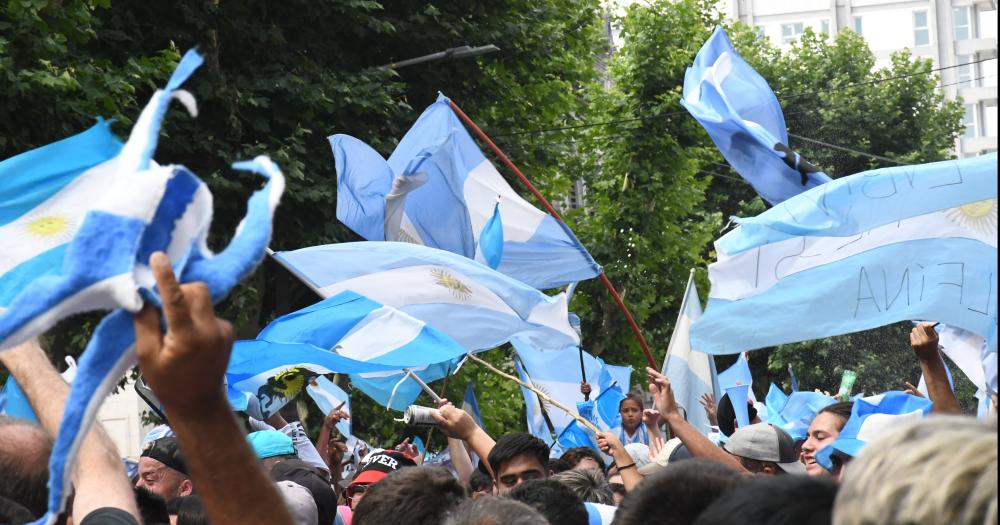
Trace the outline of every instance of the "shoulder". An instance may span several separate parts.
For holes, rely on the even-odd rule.
[[[112,507],[103,507],[95,510],[91,512],[80,521],[80,525],[139,525],[139,523],[133,515],[121,509]]]

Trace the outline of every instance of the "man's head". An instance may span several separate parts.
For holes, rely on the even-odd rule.
[[[745,468],[752,473],[758,474],[775,475],[785,473],[800,474],[805,473],[805,468],[796,455],[794,442],[788,434],[776,426],[766,423],[758,423],[746,427],[738,428],[723,446],[724,450],[737,457]]]
[[[391,473],[403,468],[416,466],[414,460],[408,455],[402,452],[393,450],[378,450],[369,454],[362,460],[357,473],[346,489],[346,497],[351,508],[357,508],[371,486],[381,481]]]
[[[833,506],[838,486],[831,478],[810,476],[753,477],[714,501],[695,521],[695,525],[734,525],[748,523],[768,525],[817,524],[830,523]]]
[[[623,500],[615,517],[615,523],[622,525],[645,525],[654,523],[668,525],[690,524],[701,512],[724,493],[733,487],[743,483],[746,477],[736,471],[716,462],[704,459],[696,458],[669,465],[645,478],[640,485]]]
[[[395,523],[405,523],[417,525],[437,525],[443,522],[450,511],[465,499],[465,491],[455,478],[445,469],[429,467],[405,468],[394,472],[372,486],[363,499],[355,508],[352,523],[356,525],[379,525]]]
[[[523,481],[547,478],[547,465],[549,453],[549,448],[544,442],[528,433],[519,432],[507,434],[499,438],[488,456],[488,462],[496,478],[496,489],[499,494],[506,494]]]
[[[0,415],[0,497],[6,498],[22,506],[38,517],[44,514],[47,507],[48,460],[52,449],[52,438],[41,428],[27,421]]]
[[[611,487],[603,474],[598,469],[574,469],[555,474],[550,478],[563,484],[569,488],[585,502],[598,503],[608,505],[614,505],[615,503]]]
[[[525,480],[508,493],[509,497],[533,507],[548,519],[549,523],[564,525],[588,525],[588,513],[582,500],[566,486],[556,481],[549,479]]]
[[[296,453],[292,439],[282,432],[275,430],[263,430],[250,433],[247,436],[247,440],[258,459],[262,461],[265,467],[265,470],[269,471],[278,463],[284,460],[296,457]]]
[[[605,466],[603,458],[593,449],[589,447],[576,447],[566,450],[560,458],[551,464],[551,469],[553,473],[561,472],[574,469],[595,469],[604,472]]]
[[[550,525],[548,520],[532,507],[515,500],[490,496],[466,501],[455,508],[444,523],[446,525]]]
[[[178,497],[192,495],[194,491],[194,486],[189,476],[175,437],[164,437],[149,443],[139,459],[138,472],[136,487],[146,489],[167,501]]]
[[[728,394],[723,394],[719,401],[719,405],[717,409],[717,418],[720,431],[726,436],[731,436],[735,431],[737,424],[735,410]],[[748,400],[748,419],[751,425],[762,422],[755,407]]]
[[[492,495],[493,491],[493,481],[489,475],[475,468],[469,478],[468,487],[470,495],[473,499],[485,496]]]
[[[835,441],[837,437],[851,415],[853,401],[835,403],[827,406],[820,410],[810,424],[807,433],[807,438],[801,447],[800,460],[806,467],[806,472],[810,475],[829,475],[828,471],[815,461],[815,453]]]

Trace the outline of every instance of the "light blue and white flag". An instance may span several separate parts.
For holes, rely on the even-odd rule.
[[[787,129],[781,108],[773,92],[767,83],[734,49],[723,28],[719,25],[705,43],[686,72],[681,102],[706,130],[720,151],[738,173],[751,184],[762,198],[772,204],[777,204],[806,190],[831,181],[829,177],[814,167],[789,148]]]
[[[835,441],[816,454],[816,461],[825,468],[832,471],[834,467],[830,457],[834,454],[839,453],[855,458],[868,443],[894,428],[919,420],[929,414],[933,406],[930,400],[894,391],[870,397],[855,399],[851,415]]]
[[[483,154],[451,108],[448,99],[442,95],[421,116],[400,142],[388,161],[362,142],[344,134],[329,137],[338,171],[338,219],[369,241],[402,241],[425,245],[472,258],[479,252],[489,256],[490,264],[498,260],[498,271],[539,289],[553,288],[600,275],[601,269],[567,226],[533,206],[515,192]],[[495,216],[502,235],[496,235],[489,226]],[[499,240],[503,250],[490,243]]]
[[[207,251],[207,238],[211,220],[211,195],[206,186],[185,168],[178,166],[155,166],[152,161],[161,122],[171,99],[180,99],[191,112],[195,111],[193,97],[177,88],[201,63],[201,57],[192,51],[184,56],[164,90],[158,90],[137,120],[127,143],[116,158],[117,165],[110,183],[99,192],[76,196],[91,202],[66,250],[62,268],[56,273],[42,274],[22,287],[0,315],[0,348],[9,347],[44,332],[58,320],[74,313],[96,310],[114,310],[97,327],[80,360],[78,371],[70,390],[60,428],[50,458],[49,513],[37,523],[53,523],[63,507],[70,482],[67,470],[73,467],[77,452],[101,403],[127,369],[135,364],[133,314],[146,302],[158,307],[161,303],[147,261],[152,252],[165,251],[170,258],[180,282],[203,281],[215,302],[221,300],[238,281],[248,274],[262,258],[270,235],[271,217],[285,186],[281,172],[265,156],[233,167],[255,171],[269,178],[269,182],[249,199],[246,215],[226,249],[217,255]],[[17,239],[9,243],[4,239],[5,250],[23,246]]]
[[[556,409],[540,399],[535,392],[522,386],[521,389],[524,399],[526,409],[527,431],[534,436],[553,446],[558,435],[548,414]],[[515,356],[514,362],[516,373],[522,382],[538,387],[526,373],[520,360]]]
[[[515,335],[534,340],[544,348],[561,348],[579,343],[578,335],[569,324],[565,293],[550,297],[529,286],[465,257],[450,252],[413,244],[394,242],[356,242],[312,247],[273,255],[280,261],[310,283],[325,298],[349,289],[384,305],[393,307],[434,326],[469,351],[487,350],[502,345]]]
[[[698,351],[691,346],[690,333],[690,326],[701,317],[702,311],[701,303],[694,280],[694,272],[691,271],[677,321],[670,339],[662,368],[662,372],[669,380],[677,402],[683,407],[687,416],[687,421],[704,434],[709,434],[712,426],[700,403],[704,394],[711,394],[715,400],[721,399],[720,386],[713,356]]]
[[[739,427],[750,425],[747,400],[754,399],[752,389],[753,380],[745,354],[741,354],[733,365],[718,375],[718,387],[725,392],[732,404],[737,421]]]
[[[470,381],[467,385],[463,399],[461,409],[467,412],[473,419],[480,428],[485,428],[476,397],[474,387],[474,383]]]
[[[99,119],[95,125],[82,133],[19,155],[0,162],[0,234],[4,247],[0,260],[0,309],[9,306],[10,302],[27,284],[41,276],[58,274],[62,268],[69,242],[80,227],[86,213],[94,206],[96,197],[104,193],[114,179],[116,172],[116,158],[123,144],[111,133],[109,122]]]
[[[712,287],[706,312],[692,329],[694,348],[713,354],[730,353],[860,331],[904,320],[919,319],[939,321],[984,337],[991,352],[996,352],[997,312],[997,156],[993,155],[915,166],[877,170],[842,178],[797,196],[740,225],[715,243],[719,260],[708,268]]]
[[[793,391],[790,395],[786,395],[778,386],[772,383],[766,397],[767,417],[767,422],[782,428],[796,441],[806,439],[809,425],[821,409],[836,402],[835,398],[816,392]]]
[[[577,407],[578,402],[583,402],[583,396],[580,392],[581,373],[578,347],[569,347],[556,351],[542,350],[530,341],[516,336],[511,341],[523,366],[531,384],[565,406],[572,408]],[[584,351],[584,367],[588,381],[592,385],[591,400],[592,405],[585,408],[591,409],[595,418],[592,422],[604,431],[620,426],[619,403],[624,396],[616,380],[605,367],[604,362]],[[551,409],[546,411],[556,433],[560,434],[574,420],[573,416],[559,409]],[[527,393],[524,400],[531,416],[532,402],[536,398],[532,392],[529,398]],[[579,407],[575,409],[575,415],[580,415]]]
[[[281,364],[253,370],[252,378],[239,379],[231,372],[236,357],[230,359],[230,369],[227,373],[230,387],[242,391],[255,392],[266,417],[300,392],[307,382],[297,381],[298,389],[276,391],[270,387],[275,377],[288,367],[294,368],[295,378],[335,372],[350,373],[353,386],[381,403],[402,411],[419,396],[420,386],[410,379],[400,384],[405,377],[400,370],[409,367],[425,381],[440,379],[466,351],[440,331],[397,309],[375,302],[352,291],[344,291],[315,304],[272,321],[259,334],[255,341],[238,341],[234,348],[234,356],[252,355],[242,347],[253,343],[254,357],[262,361],[278,360]],[[337,369],[334,362],[328,360],[309,365],[315,361],[288,361],[287,356],[266,344],[303,343],[317,347],[322,351],[358,364],[352,369]],[[363,369],[365,364],[379,365],[370,370]],[[341,359],[339,367],[351,364]]]
[[[349,394],[324,376],[319,376],[310,381],[306,388],[307,393],[317,405],[324,417],[339,406],[341,411],[351,416],[351,404]],[[342,436],[346,439],[352,438],[352,421],[350,417],[339,421],[335,426]]]

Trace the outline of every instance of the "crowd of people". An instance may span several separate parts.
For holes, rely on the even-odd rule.
[[[276,524],[324,525],[443,524],[458,525],[717,524],[740,523],[790,524],[997,523],[997,424],[995,414],[984,420],[962,415],[945,373],[932,323],[917,324],[910,338],[934,406],[931,416],[884,424],[855,437],[866,444],[856,455],[837,449],[828,465],[817,456],[836,439],[856,414],[850,401],[830,404],[814,415],[804,440],[797,441],[778,426],[764,422],[749,408],[750,424],[739,426],[730,400],[705,399],[704,407],[724,438],[717,442],[689,423],[677,403],[669,379],[648,367],[645,376],[654,406],[646,407],[641,396],[629,395],[619,404],[622,428],[595,434],[597,448],[570,448],[553,457],[549,444],[530,434],[518,431],[493,438],[464,411],[443,399],[432,415],[448,441],[450,468],[423,464],[423,457],[409,440],[370,450],[355,462],[334,426],[349,415],[337,409],[328,414],[314,444],[301,426],[276,414],[265,421],[238,421],[221,386],[233,339],[231,325],[215,316],[207,289],[199,284],[177,284],[165,256],[156,253],[150,260],[163,301],[163,313],[147,305],[136,317],[136,351],[142,373],[162,404],[170,424],[144,447],[136,472],[130,479],[113,443],[98,423],[88,431],[72,475],[73,494],[59,522],[83,524]],[[48,462],[69,389],[36,341],[0,353],[0,361],[19,382],[38,418],[37,424],[0,415],[0,523],[21,524],[40,518],[46,511]]]

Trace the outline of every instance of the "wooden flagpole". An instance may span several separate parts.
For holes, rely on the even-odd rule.
[[[454,101],[448,99],[451,108],[456,114],[498,157],[505,166],[511,170],[545,208],[550,215],[554,218],[568,231],[569,229],[559,214],[549,202],[531,182],[490,138],[470,119]],[[646,357],[650,367],[656,369],[656,364],[649,347],[632,315],[615,288],[603,271],[598,275],[601,281],[610,293],[626,319],[633,333],[639,342]]]

